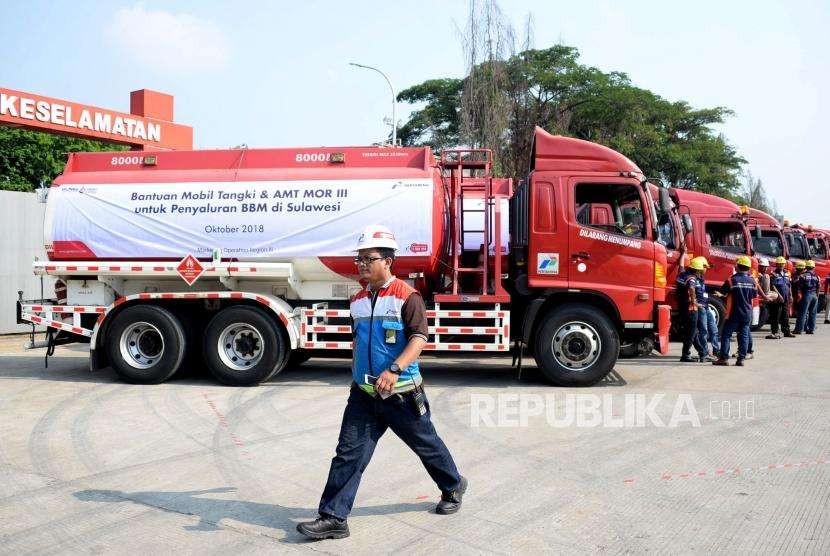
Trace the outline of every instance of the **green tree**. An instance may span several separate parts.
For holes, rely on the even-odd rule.
[[[423,109],[413,111],[408,120],[398,131],[398,136],[404,145],[428,145],[438,149],[447,145],[455,145],[459,143],[460,119],[459,111],[464,80],[458,79],[446,78],[430,80],[400,92],[397,97],[398,102],[417,103],[426,103]]]
[[[669,101],[650,91],[633,85],[625,73],[604,71],[579,63],[579,50],[563,44],[544,49],[527,49],[503,60],[494,58],[491,52],[462,79],[433,79],[405,90],[398,97],[403,102],[424,103],[403,126],[402,142],[409,145],[428,144],[438,149],[463,145],[491,148],[497,156],[497,174],[519,177],[526,173],[530,160],[534,125],[538,125],[553,133],[585,139],[609,146],[635,161],[648,177],[661,179],[675,186],[734,198],[740,185],[739,173],[744,160],[722,135],[716,133],[712,126],[722,123],[733,113],[725,107],[694,109],[685,101]],[[479,127],[487,132],[475,133]]]
[[[127,150],[124,146],[89,140],[0,126],[0,189],[22,191],[31,191],[40,186],[41,182],[49,183],[62,172],[66,163],[68,152],[117,151]]]

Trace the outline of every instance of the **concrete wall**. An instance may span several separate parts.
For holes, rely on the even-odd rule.
[[[15,303],[18,297],[17,291],[22,290],[25,299],[39,298],[41,294],[41,280],[32,273],[32,263],[36,257],[45,261],[46,256],[43,246],[43,222],[46,205],[39,203],[35,193],[0,191],[0,333],[26,332],[32,328],[27,325],[18,325],[15,321]],[[48,298],[54,297],[54,280],[48,277],[43,280],[44,296]]]

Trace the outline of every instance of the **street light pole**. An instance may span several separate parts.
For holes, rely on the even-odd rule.
[[[396,110],[396,96],[394,88],[391,82],[384,72],[374,67],[351,62],[349,64],[356,67],[372,70],[380,74],[386,81],[389,86],[392,96],[392,145],[397,146],[397,134],[396,127],[397,129]]]

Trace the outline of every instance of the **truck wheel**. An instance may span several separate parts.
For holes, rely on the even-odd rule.
[[[288,349],[287,342],[278,323],[264,311],[256,307],[244,306],[235,306],[221,310],[209,323],[204,334],[204,353],[207,367],[216,379],[225,384],[235,386],[252,386],[268,380],[282,369],[287,361]]]
[[[756,331],[760,329],[767,323],[769,316],[769,312],[766,304],[761,304],[759,311],[759,317],[758,324],[751,326],[751,331]]]
[[[179,368],[184,358],[186,345],[185,335],[180,322],[172,313],[161,307],[151,305],[129,306],[115,316],[107,334],[105,342],[107,352],[112,366],[120,378],[128,382],[142,384],[158,384],[170,378]]]
[[[537,331],[534,352],[537,364],[547,380],[556,385],[563,386],[585,386],[593,384],[605,377],[613,368],[619,354],[620,344],[618,333],[610,319],[598,309],[588,306],[573,304],[567,304],[555,309],[545,316]]]
[[[725,318],[725,313],[726,311],[725,306],[722,301],[718,298],[711,296],[708,299],[708,309],[715,317],[715,322],[719,332],[722,330],[723,325]]]

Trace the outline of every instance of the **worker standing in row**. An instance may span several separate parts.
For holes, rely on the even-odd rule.
[[[771,333],[765,337],[768,339],[780,339],[782,336],[790,338],[795,337],[790,330],[789,318],[792,299],[791,277],[789,271],[786,270],[787,260],[782,256],[778,256],[776,260],[776,267],[770,278],[771,292],[775,294],[768,304],[769,316],[771,327]]]
[[[798,335],[804,332],[810,334],[814,334],[818,300],[818,293],[820,289],[820,281],[814,272],[815,264],[811,259],[805,262],[805,269],[797,278],[794,282],[795,287],[799,293],[799,300],[796,324],[794,334]]]
[[[825,309],[824,324],[830,324],[830,273],[825,278],[824,283]]]
[[[701,298],[700,291],[705,291],[702,275],[707,265],[705,258],[701,257],[695,257],[690,261],[689,266],[679,274],[676,281],[678,302],[683,321],[683,344],[680,362],[691,362],[704,361],[707,354],[699,338],[699,319],[706,317],[701,314],[703,310],[698,302]],[[691,357],[691,349],[693,345],[699,354],[697,359]]]
[[[717,366],[727,366],[728,362],[731,338],[732,334],[737,332],[738,346],[738,352],[735,366],[743,366],[749,349],[750,329],[752,318],[752,302],[758,293],[758,283],[749,273],[751,266],[751,260],[747,255],[741,255],[736,262],[736,272],[728,279],[724,283],[718,293],[726,299],[726,316],[721,336],[721,347],[718,359],[712,363]]]
[[[692,259],[690,266],[697,274],[695,293],[698,310],[697,327],[697,344],[704,355],[698,357],[700,362],[716,360],[712,355],[719,350],[719,334],[714,317],[709,308],[708,301],[708,295],[705,285],[705,273],[711,267],[705,257],[700,256]],[[710,353],[709,344],[713,345]]]

